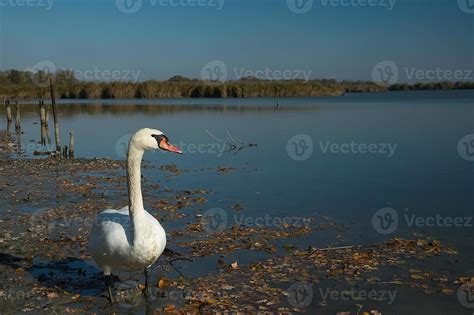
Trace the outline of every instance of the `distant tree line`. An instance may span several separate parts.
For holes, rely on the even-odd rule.
[[[249,77],[234,81],[218,82],[206,81],[177,76],[164,81],[123,82],[119,81],[111,82],[102,82],[80,81],[76,79],[72,71],[59,71],[52,75],[41,71],[33,73],[28,71],[11,70],[0,72],[0,97],[23,98],[49,98],[48,79],[52,79],[59,97],[66,99],[154,98],[232,98],[265,97],[323,96],[336,96],[351,92],[371,92],[417,90],[427,90],[474,89],[474,82],[459,82],[455,83],[447,82],[436,83],[398,84],[387,86],[368,81],[309,80],[286,80],[282,81],[272,80],[265,80]]]

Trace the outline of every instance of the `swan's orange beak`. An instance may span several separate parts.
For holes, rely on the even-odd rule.
[[[181,154],[183,153],[181,149],[173,145],[168,142],[167,138],[164,137],[160,142],[159,145],[160,148],[164,150],[176,153]]]

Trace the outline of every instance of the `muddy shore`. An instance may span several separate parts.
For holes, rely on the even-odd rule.
[[[318,285],[339,288],[348,287],[413,288],[425,294],[455,295],[460,286],[474,281],[470,275],[455,277],[434,271],[423,261],[445,260],[457,256],[456,249],[432,239],[389,239],[379,244],[328,248],[280,246],[278,241],[295,239],[329,229],[340,232],[338,225],[325,218],[308,218],[308,224],[301,225],[283,224],[277,227],[253,227],[232,225],[221,230],[209,229],[205,211],[208,196],[213,193],[196,187],[183,191],[170,191],[144,179],[144,198],[149,212],[163,222],[168,234],[169,251],[154,265],[152,296],[147,302],[139,295],[143,278],[141,274],[120,274],[114,288],[118,302],[111,309],[105,297],[103,277],[88,253],[87,246],[91,221],[101,209],[121,207],[127,203],[126,178],[123,161],[104,159],[86,159],[62,160],[50,158],[32,159],[19,159],[14,156],[15,144],[13,138],[2,131],[0,138],[0,314],[33,313],[98,313],[171,313],[182,314],[186,313],[238,312],[247,313],[270,312],[283,314],[304,312],[311,303],[324,312],[329,302],[299,299],[298,292],[306,292]],[[204,264],[214,261],[218,267],[213,272],[202,275],[193,274],[193,264]],[[261,258],[248,263],[241,263],[232,256],[240,252],[262,253]],[[171,165],[155,169],[164,176],[179,176],[180,170]],[[353,301],[351,308],[339,307],[341,312],[357,312],[357,301]],[[365,307],[364,312],[379,311],[378,307]],[[233,211],[242,211],[243,205],[235,205]],[[154,168],[152,164],[144,163],[144,168]],[[411,267],[418,262],[421,267]]]

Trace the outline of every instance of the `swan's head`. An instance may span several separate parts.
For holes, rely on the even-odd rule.
[[[182,154],[182,150],[175,146],[169,143],[169,138],[163,134],[165,133],[155,129],[145,128],[136,132],[132,137],[130,141],[130,145],[133,145],[138,148],[145,150],[151,150],[160,149],[176,153]]]

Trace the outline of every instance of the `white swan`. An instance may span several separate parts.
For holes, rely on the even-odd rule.
[[[110,302],[113,302],[110,284],[110,278],[112,271],[128,271],[145,270],[145,286],[144,293],[147,293],[148,286],[149,268],[160,256],[166,247],[166,234],[160,223],[144,209],[141,188],[141,162],[145,150],[161,149],[181,154],[182,150],[170,144],[168,138],[159,130],[144,128],[134,134],[129,143],[127,158],[127,176],[129,205],[119,210],[108,209],[101,212],[97,217],[92,227],[89,244],[89,249],[92,256],[104,273]]]

